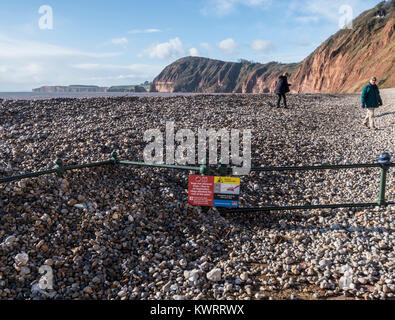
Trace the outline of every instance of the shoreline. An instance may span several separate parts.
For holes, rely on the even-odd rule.
[[[165,98],[199,96],[244,96],[257,96],[274,95],[274,93],[185,93],[181,92],[171,93],[160,93],[156,92],[134,93],[117,92],[105,93],[45,93],[23,92],[0,92],[0,100],[25,101],[30,101],[60,99],[91,99],[106,98],[143,97],[152,97]],[[359,93],[296,93],[292,92],[287,94],[288,96],[299,95],[303,95],[344,96],[352,96],[359,95]],[[390,95],[395,101],[395,88],[386,88],[379,91],[385,95]]]
[[[30,95],[29,93],[0,93],[0,100],[7,101],[39,101],[63,99],[74,99],[78,100],[85,99],[94,99],[129,98],[164,98],[185,97],[208,96],[269,96],[276,95],[273,93],[131,93],[127,94],[123,93],[110,93],[105,95],[98,93],[97,95],[87,94],[49,94]],[[315,95],[320,96],[352,96],[358,94],[347,94],[339,93],[341,94],[325,93],[290,93],[286,96],[304,95],[309,96]]]

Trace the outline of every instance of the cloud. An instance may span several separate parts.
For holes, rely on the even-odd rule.
[[[120,74],[109,76],[94,76],[86,78],[86,81],[98,83],[104,83],[103,86],[118,85],[124,85],[128,83],[136,84],[141,83],[148,80],[153,78],[153,76],[151,75],[145,76],[141,74],[133,73],[135,74]],[[154,74],[157,75],[158,73]],[[162,69],[163,71],[163,66]]]
[[[233,1],[225,0],[211,0],[202,10],[203,15],[208,15],[213,13],[216,15],[220,16],[224,16],[229,14],[234,11],[235,7]]]
[[[198,49],[196,48],[190,48],[189,51],[189,55],[192,56],[200,56],[200,53]]]
[[[151,28],[149,29],[143,29],[145,30],[135,29],[131,30],[127,33],[132,34],[145,34],[154,33],[163,32],[159,29]]]
[[[121,38],[115,38],[111,40],[111,43],[115,45],[117,45],[126,46],[129,42],[127,38],[123,37]]]
[[[206,42],[202,42],[201,44],[200,42],[200,46],[207,50],[211,50],[211,45],[210,44]]]
[[[31,74],[38,74],[42,71],[42,67],[38,64],[36,63],[33,63],[26,65],[25,68],[26,71]]]
[[[209,15],[213,14],[219,16],[225,16],[230,14],[234,12],[238,6],[243,5],[252,8],[257,8],[266,9],[271,6],[273,0],[206,0],[205,4],[201,11],[202,15]]]
[[[0,59],[19,59],[53,57],[77,57],[100,58],[108,58],[123,55],[119,52],[99,53],[93,52],[87,52],[68,48],[41,42],[11,39],[7,37],[0,35]]]
[[[31,89],[34,84],[43,81],[47,77],[57,77],[59,82],[60,80],[61,82],[59,74],[55,75],[53,67],[48,64],[44,64],[39,62],[30,62],[24,63],[23,61],[19,61],[16,63],[7,63],[7,67],[0,71],[0,91],[9,91],[18,90],[21,86],[26,89]]]
[[[271,52],[274,48],[274,46],[272,42],[264,40],[256,40],[252,42],[251,47],[253,50],[258,51],[265,53],[267,53]]]
[[[122,80],[134,81],[139,83],[147,80],[152,79],[163,70],[164,66],[162,65],[137,64],[125,65],[103,64],[97,63],[85,63],[81,64],[75,64],[69,65],[75,69],[84,71],[84,76],[87,77],[87,81],[98,81],[104,85],[118,85],[122,84]]]
[[[341,11],[342,6],[347,6],[350,11],[352,19],[356,18],[359,13],[372,7],[372,5],[369,1],[361,0],[308,0],[310,1],[302,0],[289,0],[288,7],[295,16],[294,20],[304,23],[317,22],[321,20],[326,20],[337,24],[345,13]]]
[[[145,64],[118,65],[110,64],[88,63],[82,63],[80,64],[72,64],[70,65],[72,68],[89,71],[95,71],[99,70],[104,71],[111,71],[130,70],[128,71],[138,72],[143,73],[141,72],[155,73],[159,71],[161,67]]]
[[[300,47],[309,47],[313,45],[313,43],[309,41],[304,40],[300,40],[298,41],[293,41],[291,42],[292,44],[297,46]]]
[[[177,37],[166,42],[153,45],[147,49],[143,50],[143,52],[139,55],[142,56],[147,56],[153,59],[161,59],[176,58],[184,54],[183,44],[182,44],[181,40]]]
[[[294,18],[295,21],[303,23],[318,22],[319,20],[318,16],[299,16]]]
[[[45,85],[69,85],[75,83],[90,84],[94,84],[102,86],[119,85],[124,84],[128,79],[133,84],[152,79],[165,67],[162,65],[137,64],[121,65],[114,65],[102,63],[104,59],[121,55],[123,53],[106,53],[86,51],[72,48],[67,48],[47,43],[20,39],[12,39],[0,34],[0,92],[15,91],[27,91]],[[93,80],[97,78],[97,82]]]
[[[161,72],[165,66],[161,65],[135,64],[137,65],[111,65],[96,63],[77,64],[75,65],[63,62],[61,65],[55,61],[44,61],[46,62],[25,63],[21,62],[17,64],[9,65],[4,70],[0,66],[0,92],[17,91],[29,91],[33,88],[36,88],[45,85],[68,85],[77,83],[86,84],[93,84],[103,86],[130,84],[137,84],[152,79]]]
[[[115,45],[113,46],[120,46],[124,48],[128,45],[129,41],[126,37],[123,37],[119,38],[114,38],[109,41],[105,42],[101,45],[99,47]]]
[[[224,40],[219,43],[218,44],[219,50],[220,48],[222,52],[226,54],[232,54],[236,50],[238,46],[236,42],[231,38],[229,38]]]

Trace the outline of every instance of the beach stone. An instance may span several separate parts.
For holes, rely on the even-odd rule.
[[[319,266],[323,268],[328,266],[332,265],[332,261],[331,261],[327,259],[323,259],[325,260],[321,260],[319,263]]]
[[[222,272],[221,269],[217,268],[215,268],[208,272],[206,276],[208,280],[213,282],[217,282],[221,281]]]
[[[162,287],[162,291],[165,292],[169,292],[170,290],[170,288],[172,284],[173,283],[169,282],[167,283]]]
[[[88,286],[86,287],[85,287],[83,291],[88,294],[92,294],[93,292],[93,291],[92,287]]]
[[[181,259],[179,262],[179,264],[182,268],[186,268],[187,266],[187,261],[185,259]]]
[[[185,279],[190,281],[193,282],[197,281],[199,277],[199,270],[195,269],[191,271],[184,271],[184,275]]]
[[[127,290],[123,289],[124,290],[119,291],[117,295],[121,298],[126,297],[127,293]]]
[[[178,284],[174,284],[170,286],[170,291],[177,291],[179,288]]]
[[[8,236],[4,241],[2,244],[2,245],[7,246],[11,246],[15,245],[18,240],[18,238],[14,236]]]
[[[72,207],[79,202],[76,201],[78,200],[73,199],[71,199],[67,202],[68,206]]]
[[[30,274],[30,269],[28,267],[23,266],[23,268],[22,266],[20,270],[20,274],[21,276],[25,276],[29,274]]]
[[[240,279],[243,281],[247,281],[249,278],[249,277],[247,273],[243,273],[240,275]]]
[[[24,252],[21,253],[17,254],[14,259],[15,259],[16,264],[20,267],[21,266],[26,266],[29,260],[29,255]]]
[[[99,276],[95,276],[92,280],[92,283],[96,284],[96,285],[101,283],[101,278]]]

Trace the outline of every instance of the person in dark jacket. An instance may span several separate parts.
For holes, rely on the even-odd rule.
[[[275,92],[278,96],[278,98],[277,107],[280,108],[281,100],[283,97],[285,109],[287,106],[286,93],[290,92],[289,86],[290,87],[291,86],[288,82],[288,78],[287,80],[288,75],[289,74],[285,73],[284,74],[280,76],[276,84],[275,91]]]
[[[378,107],[383,105],[383,104],[378,87],[376,84],[376,77],[372,77],[368,85],[364,87],[361,97],[362,104],[362,108],[367,109],[367,114],[363,122],[363,125],[373,130],[377,130],[375,126],[374,119],[374,112]]]

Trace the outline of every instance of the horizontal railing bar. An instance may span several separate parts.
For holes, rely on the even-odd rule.
[[[380,168],[384,166],[380,164],[359,164],[357,165],[329,165],[315,166],[293,167],[289,166],[283,167],[259,167],[251,168],[251,171],[271,172],[272,171],[288,171],[311,170],[347,169],[356,168]],[[64,171],[80,169],[99,166],[112,164],[117,163],[125,165],[144,166],[149,167],[164,168],[195,171],[200,171],[200,167],[179,166],[175,165],[155,164],[150,164],[139,162],[126,161],[118,160],[109,160],[107,161],[86,164],[65,166],[63,168]],[[31,177],[37,177],[42,175],[51,174],[59,171],[55,169],[43,171],[23,174],[15,176],[0,178],[0,183],[13,181]],[[387,167],[395,167],[394,163],[384,165]]]
[[[10,182],[27,178],[39,177],[40,176],[49,174],[58,173],[59,169],[49,169],[51,170],[46,170],[42,171],[23,174],[15,176],[0,178],[0,183]],[[76,165],[65,166],[61,168],[62,171],[67,171],[86,168],[100,166],[113,164],[114,162],[110,160],[106,161],[100,162],[86,164]]]
[[[110,160],[108,160],[106,161],[93,163],[77,165],[63,166],[64,170],[68,171],[69,170],[73,170],[86,168],[100,166],[114,164],[114,161]]]
[[[27,178],[38,177],[43,175],[52,174],[58,172],[58,170],[56,169],[50,169],[52,170],[47,170],[38,172],[28,173],[15,176],[0,178],[0,183],[9,182],[10,182]]]
[[[179,166],[175,165],[157,164],[152,164],[137,162],[127,161],[117,160],[117,163],[120,164],[124,165],[143,166],[148,167],[165,168],[172,169],[185,170],[196,171],[200,171],[201,168],[199,167]]]
[[[258,208],[231,208],[221,209],[221,211],[236,212],[246,212],[267,211],[279,211],[300,210],[304,210],[325,209],[348,208],[354,208],[370,207],[375,206],[373,207],[381,206],[377,203],[363,203],[357,204],[350,203],[346,204],[338,204],[316,205],[312,205],[290,206],[270,206]],[[386,202],[390,205],[394,204]]]
[[[264,172],[265,171],[269,172],[276,171],[295,171],[318,170],[331,170],[346,169],[369,168],[382,168],[383,166],[388,167],[395,167],[394,163],[384,165],[376,163],[377,164],[352,164],[346,165],[348,164],[340,165],[330,165],[308,166],[299,166],[301,167],[294,166],[272,167],[255,167],[251,168],[251,171],[260,171]]]
[[[357,165],[329,165],[315,166],[293,167],[289,166],[283,167],[259,167],[251,168],[251,171],[271,172],[276,171],[286,171],[321,170],[334,169],[367,168],[380,168],[384,166],[380,164],[359,164]],[[86,164],[65,166],[63,167],[64,171],[80,169],[99,166],[112,164],[116,163],[125,165],[144,166],[149,167],[164,168],[195,171],[200,171],[201,167],[178,166],[174,165],[156,164],[150,164],[139,162],[126,161],[118,160],[110,160],[106,161]],[[22,174],[20,175],[0,178],[0,183],[9,182],[22,179],[33,177],[37,177],[42,175],[51,174],[59,171],[56,169],[51,169],[51,170]],[[387,167],[395,167],[395,163],[384,165]]]

